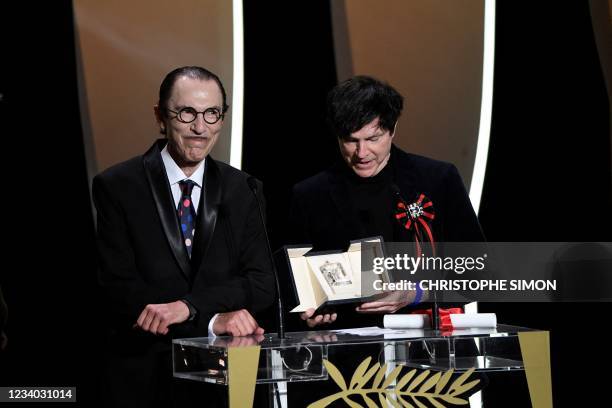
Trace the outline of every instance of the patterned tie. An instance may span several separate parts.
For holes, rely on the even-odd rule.
[[[192,202],[191,195],[193,188],[197,183],[187,179],[179,182],[182,193],[178,207],[178,213],[181,225],[181,230],[187,251],[190,257],[191,257],[193,238],[195,232],[194,228],[195,224],[196,214],[194,206]]]

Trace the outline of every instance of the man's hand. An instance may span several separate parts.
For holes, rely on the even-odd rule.
[[[327,314],[320,314],[313,317],[314,313],[315,313],[315,309],[311,308],[306,311],[300,314],[301,319],[306,321],[308,327],[313,328],[319,325],[333,323],[337,318],[337,313]]]
[[[232,336],[245,336],[253,334],[260,335],[264,333],[264,329],[260,327],[255,320],[247,310],[243,309],[237,311],[225,313],[219,313],[213,324],[213,333],[216,335],[228,334]]]
[[[380,298],[375,301],[364,303],[357,307],[356,311],[360,313],[393,313],[409,304],[414,300],[415,292],[411,292],[398,290],[399,291],[394,291],[383,294]]]
[[[181,323],[185,321],[189,318],[189,309],[183,301],[176,301],[171,303],[159,304],[150,304],[145,307],[138,318],[134,327],[138,327],[145,331],[155,334],[166,335],[168,332],[168,326],[172,324]]]

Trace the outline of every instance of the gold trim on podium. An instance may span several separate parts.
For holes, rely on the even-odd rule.
[[[552,389],[549,338],[549,331],[537,331],[535,332],[519,332],[518,335],[523,360],[525,375],[526,375],[532,407],[537,408],[552,408]]]
[[[248,347],[230,347],[228,350],[228,374],[229,404],[230,408],[251,408],[253,404],[259,359],[260,350],[260,346],[250,346]]]

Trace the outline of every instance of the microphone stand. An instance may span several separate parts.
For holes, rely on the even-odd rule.
[[[432,315],[432,329],[434,330],[438,330],[440,329],[439,320],[440,320],[439,313],[439,309],[437,299],[437,294],[435,289],[434,291],[432,291],[433,296]]]
[[[275,281],[276,289],[278,296],[277,300],[278,324],[278,332],[277,334],[280,339],[285,339],[284,318],[279,279],[272,254],[269,238],[261,205],[257,192],[258,192],[257,182],[255,178],[251,176],[247,180],[247,184],[254,195],[256,201],[261,222],[263,227],[268,254],[270,260]]]

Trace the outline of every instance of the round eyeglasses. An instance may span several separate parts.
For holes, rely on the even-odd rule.
[[[224,116],[219,109],[215,108],[209,108],[205,110],[200,112],[191,107],[186,107],[177,111],[166,109],[170,112],[174,113],[177,120],[183,123],[191,123],[195,121],[198,114],[202,114],[204,121],[209,124],[214,124],[218,122]]]

